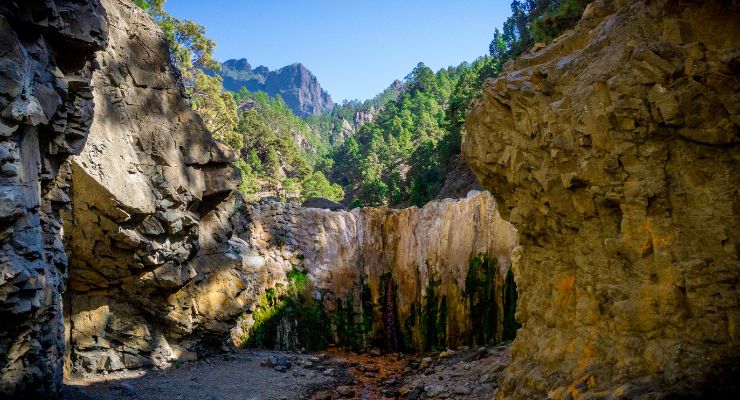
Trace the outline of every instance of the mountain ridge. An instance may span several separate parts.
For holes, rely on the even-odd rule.
[[[317,78],[304,64],[297,62],[272,71],[267,67],[260,65],[253,69],[246,58],[240,59],[229,59],[221,64],[221,71],[214,72],[222,77],[224,89],[237,92],[243,87],[252,92],[263,91],[271,96],[280,95],[291,110],[297,115],[304,118],[313,115],[320,115],[333,109],[334,103],[328,92],[322,88]]]

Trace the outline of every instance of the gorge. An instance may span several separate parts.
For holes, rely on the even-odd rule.
[[[576,26],[555,40],[508,63],[499,77],[488,82],[467,118],[462,139],[463,156],[486,191],[471,191],[465,198],[437,200],[412,208],[369,207],[333,211],[270,200],[246,201],[238,192],[237,154],[211,134],[185,98],[178,73],[169,60],[166,38],[146,13],[129,0],[37,0],[0,3],[0,384],[0,399],[60,398],[64,375],[105,374],[123,370],[176,369],[181,363],[228,352],[239,346],[260,346],[295,352],[321,350],[330,344],[353,350],[418,353],[490,345],[512,340],[510,363],[496,370],[497,398],[606,399],[719,397],[737,393],[740,249],[740,133],[740,7],[730,2],[629,1],[599,0],[589,4]],[[419,396],[437,397],[426,385]]]

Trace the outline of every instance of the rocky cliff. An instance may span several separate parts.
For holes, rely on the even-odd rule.
[[[250,92],[263,91],[272,96],[280,95],[295,114],[302,117],[321,114],[330,111],[334,105],[330,95],[321,87],[316,77],[302,63],[297,63],[272,71],[262,65],[253,70],[246,59],[228,60],[222,64],[222,70],[217,72],[223,79],[224,87],[228,90],[238,92],[242,87],[246,87]]]
[[[65,300],[68,369],[91,371],[141,367],[176,357],[181,349],[166,344],[174,337],[191,334],[195,326],[190,303],[175,301],[177,290],[190,280],[209,276],[200,268],[199,257],[214,248],[213,240],[222,232],[207,229],[214,210],[234,190],[238,175],[229,163],[235,159],[233,152],[224,145],[215,141],[180,93],[176,73],[167,58],[167,45],[163,35],[146,14],[133,4],[124,0],[102,0],[108,15],[109,41],[107,48],[95,54],[98,66],[92,77],[95,109],[87,145],[70,163],[72,209],[64,214],[65,243],[70,262],[70,278]]]
[[[513,338],[515,327],[513,319],[516,297],[510,270],[510,255],[515,243],[515,232],[511,225],[500,218],[495,202],[490,194],[482,192],[460,200],[433,201],[420,209],[414,207],[406,209],[367,208],[336,212],[268,202],[247,205],[246,211],[251,221],[244,239],[273,276],[301,273],[306,274],[312,286],[312,295],[317,299],[331,329],[328,341],[355,348],[374,346],[391,350],[423,351],[432,348],[485,344]],[[235,339],[248,339],[249,326],[258,318],[253,305],[241,319],[247,323],[236,327]],[[299,338],[295,340],[276,341],[275,346],[290,349],[305,346]],[[292,323],[289,315],[278,316],[278,325]]]
[[[214,140],[184,99],[168,59],[165,39],[148,16],[127,0],[79,1],[52,0],[29,2],[6,1],[0,7],[0,160],[2,171],[0,179],[0,314],[4,323],[0,330],[0,398],[54,398],[60,390],[66,341],[75,340],[79,328],[95,323],[83,318],[89,310],[115,308],[120,302],[124,278],[140,277],[139,297],[163,288],[162,271],[193,271],[182,265],[197,259],[200,249],[200,223],[234,189],[234,171],[229,165],[232,155]],[[117,345],[146,342],[149,335],[135,319],[111,318],[104,325],[117,327]],[[78,363],[93,362],[81,350],[106,348],[105,337],[94,335],[83,345],[66,348],[71,360]],[[139,316],[144,310],[162,312],[155,296],[123,304],[125,315]],[[118,347],[123,360],[110,358],[104,362],[134,366],[143,364],[134,353]],[[160,283],[152,283],[141,276],[150,277],[156,273]]]
[[[737,329],[740,319],[738,303],[740,216],[740,98],[740,9],[735,2],[599,1],[590,4],[576,28],[534,54],[528,54],[507,66],[500,77],[487,83],[483,97],[470,114],[463,143],[464,153],[483,185],[501,200],[503,215],[519,230],[521,247],[514,258],[513,269],[520,300],[516,318],[523,324],[512,347],[512,359],[498,398],[586,398],[585,393],[613,398],[656,398],[657,393],[707,397],[735,391],[740,344]]]
[[[91,74],[96,67],[93,53],[106,45],[107,33],[106,12],[97,1],[80,2],[59,0],[30,2],[8,1],[0,2],[0,322],[0,397],[39,398],[59,390],[62,382],[63,326],[60,294],[64,289],[67,270],[67,260],[61,240],[62,233],[59,212],[68,206],[65,159],[80,152],[88,134],[93,106]]]

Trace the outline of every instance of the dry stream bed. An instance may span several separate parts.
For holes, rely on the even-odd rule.
[[[465,348],[416,356],[398,353],[381,354],[376,351],[360,354],[334,348],[319,353],[301,354],[263,350],[240,350],[227,354],[189,362],[179,363],[168,369],[144,371],[127,371],[81,377],[65,381],[64,399],[69,400],[258,400],[309,399],[314,400],[345,399],[420,399],[431,398],[472,399],[491,398],[498,385],[498,375],[509,362],[509,348],[507,344],[494,347]]]

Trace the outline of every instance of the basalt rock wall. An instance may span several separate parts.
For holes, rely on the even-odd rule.
[[[98,1],[8,1],[0,2],[0,398],[42,398],[60,391],[62,380],[63,331],[61,297],[67,273],[67,260],[62,243],[60,211],[69,207],[65,159],[80,152],[88,134],[93,106],[91,75],[95,67],[94,52],[106,46],[107,34],[106,12]]]
[[[514,259],[513,270],[519,292],[518,320],[523,324],[512,347],[512,364],[507,368],[498,398],[578,398],[587,394],[617,398],[650,398],[662,394],[709,397],[734,391],[740,354],[738,298],[740,233],[740,97],[740,9],[736,2],[624,1],[598,1],[589,5],[577,26],[548,46],[508,64],[499,78],[486,83],[484,94],[469,116],[462,151],[485,188],[501,200],[502,215],[519,230],[521,250]]]
[[[39,1],[5,1],[0,4],[0,268],[0,370],[0,398],[54,398],[60,393],[65,355],[69,366],[87,370],[131,368],[188,356],[187,349],[169,344],[161,332],[184,336],[192,332],[200,314],[191,311],[189,302],[169,304],[172,290],[195,278],[205,279],[203,254],[231,255],[232,264],[242,258],[228,243],[230,225],[219,224],[223,216],[216,207],[226,207],[236,181],[232,153],[215,141],[183,97],[176,72],[169,63],[166,41],[151,19],[129,0]]]

